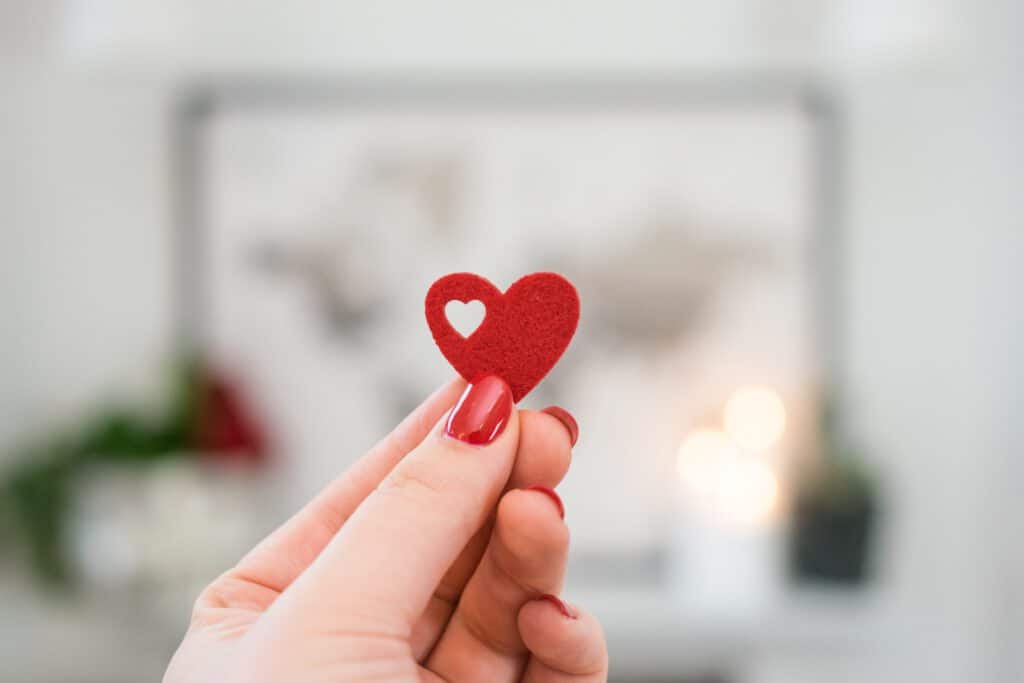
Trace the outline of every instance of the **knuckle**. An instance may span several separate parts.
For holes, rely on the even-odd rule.
[[[450,484],[446,476],[421,461],[407,460],[383,479],[376,490],[385,495],[397,495],[421,502],[432,502],[442,497]]]

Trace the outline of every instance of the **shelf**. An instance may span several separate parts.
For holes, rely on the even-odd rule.
[[[887,618],[880,597],[872,591],[816,589],[793,589],[780,594],[774,604],[744,615],[734,615],[686,606],[675,600],[668,591],[652,587],[627,588],[572,586],[565,596],[597,616],[606,631],[614,674],[633,678],[662,675],[666,672],[698,673],[743,670],[758,659],[789,655],[841,655],[845,657],[871,656],[893,641],[898,634],[892,620]]]

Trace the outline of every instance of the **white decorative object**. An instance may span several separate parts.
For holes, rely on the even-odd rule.
[[[178,611],[191,603],[205,584],[238,561],[268,528],[260,512],[263,479],[251,470],[223,467],[189,456],[181,456],[154,463],[120,464],[100,468],[87,475],[76,493],[71,518],[69,540],[72,561],[78,578],[92,589],[115,592],[133,589],[142,591]]]

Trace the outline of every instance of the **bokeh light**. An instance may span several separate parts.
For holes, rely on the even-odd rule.
[[[717,488],[719,473],[722,463],[735,459],[739,454],[737,447],[729,435],[715,429],[698,429],[690,434],[680,446],[677,458],[677,470],[682,481],[691,491],[707,495],[712,493]]]
[[[785,430],[786,418],[785,406],[777,393],[770,389],[762,387],[743,387],[734,392],[727,402],[724,411],[724,424],[726,432],[744,450],[759,452],[765,451],[777,443]]]
[[[739,456],[721,467],[716,496],[716,511],[728,519],[743,522],[753,522],[768,518],[774,509],[778,496],[778,481],[776,475],[766,463],[756,458]]]
[[[754,456],[742,452],[729,433],[713,429],[698,429],[690,434],[680,446],[677,458],[677,471],[685,488],[688,501],[700,507],[718,519],[744,523],[767,519],[775,508],[779,487],[777,476],[765,462]]]

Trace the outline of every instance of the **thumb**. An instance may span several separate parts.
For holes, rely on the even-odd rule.
[[[519,438],[519,427],[510,389],[500,377],[488,376],[468,386],[446,419],[441,420],[419,446],[409,453],[363,502],[310,567],[283,596],[288,608],[300,610],[302,622],[310,626],[320,621],[334,629],[349,615],[356,615],[362,622],[351,626],[374,627],[364,622],[370,614],[379,625],[394,624],[409,630],[422,613],[436,587],[467,542],[491,514],[511,472]]]

